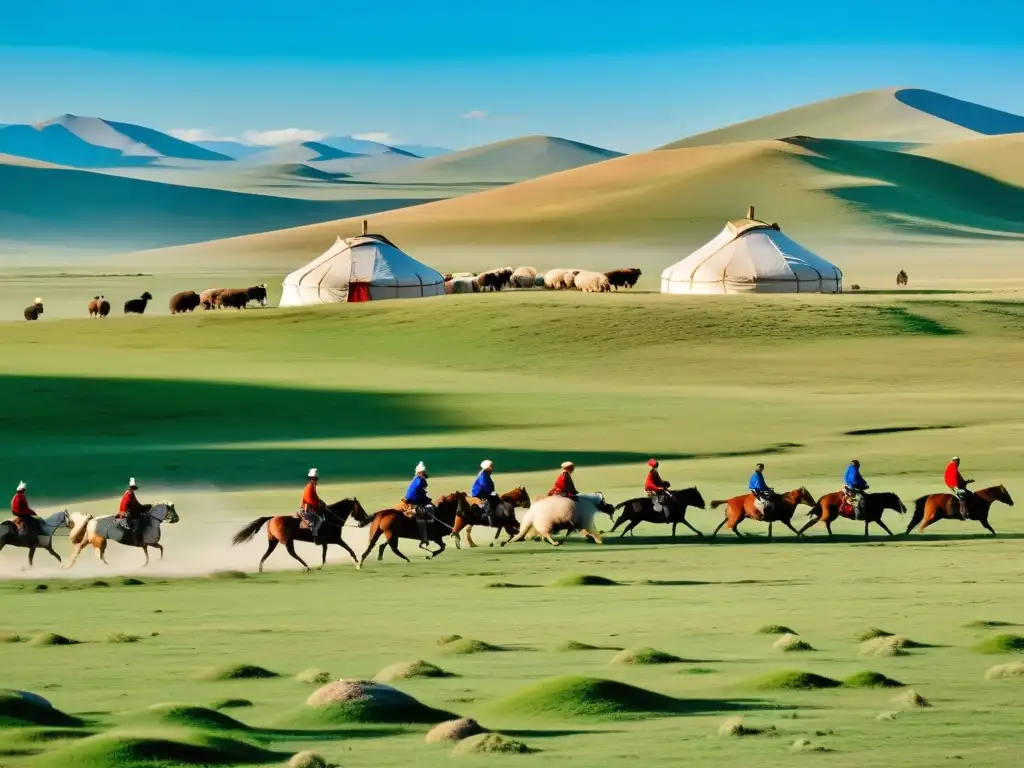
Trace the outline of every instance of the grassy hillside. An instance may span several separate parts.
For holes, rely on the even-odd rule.
[[[985,135],[1024,132],[1024,118],[920,89],[891,88],[848,95],[787,110],[682,139],[663,148],[671,149],[746,141],[778,139],[796,136],[903,143],[954,141]]]
[[[543,136],[530,136],[500,142],[449,154],[408,165],[396,170],[366,176],[368,180],[381,181],[447,184],[457,182],[511,183],[588,165],[621,156],[621,153],[559,138]]]
[[[1024,233],[1024,191],[1018,186],[969,169],[923,156],[895,153],[852,142],[807,139],[782,142],[751,142],[655,152],[628,156],[494,190],[374,216],[374,226],[407,247],[444,244],[498,245],[677,241],[696,243],[714,236],[726,220],[742,215],[748,204],[758,204],[760,214],[778,222],[795,237],[875,236],[883,239],[886,233],[971,237],[1017,237]],[[358,232],[359,221],[350,219],[199,246],[180,255],[195,258],[225,258],[235,253],[294,254],[295,259],[320,250],[337,233]]]

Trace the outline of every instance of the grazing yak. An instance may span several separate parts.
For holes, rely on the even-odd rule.
[[[482,291],[492,290],[499,291],[503,288],[508,286],[511,280],[513,273],[512,268],[506,267],[481,273],[476,277],[478,285]]]
[[[597,272],[585,271],[580,271],[574,278],[574,286],[576,290],[583,292],[609,292],[611,288],[609,280],[606,275]]]
[[[25,308],[24,312],[24,316],[27,321],[36,321],[40,315],[43,314],[43,304],[41,298],[36,298],[33,304]]]
[[[607,514],[611,518],[614,508],[605,501],[603,494],[599,492],[595,494],[579,494],[576,500],[560,496],[543,497],[533,502],[530,508],[525,511],[520,522],[520,532],[510,541],[522,541],[527,538],[539,535],[550,544],[557,547],[559,543],[552,539],[552,534],[559,531],[578,531],[592,538],[597,543],[602,543],[595,519],[599,513]]]
[[[520,267],[515,269],[511,277],[511,282],[512,286],[520,288],[534,288],[537,284],[537,270],[532,267]]]
[[[132,299],[125,302],[123,308],[124,314],[144,314],[148,302],[154,298],[148,291],[143,293],[141,297],[137,299]]]
[[[99,315],[102,317],[106,317],[110,314],[111,306],[109,301],[105,299],[103,295],[100,296],[99,311]]]
[[[215,289],[207,289],[200,294],[200,303],[204,310],[212,310],[218,306],[218,298],[225,289],[221,288]]]
[[[178,293],[171,297],[169,304],[171,314],[174,314],[194,311],[200,305],[200,296],[195,292],[190,290]]]
[[[610,283],[616,290],[620,287],[629,288],[633,288],[642,274],[640,268],[620,268],[605,273]]]
[[[248,302],[257,302],[262,306],[266,306],[267,302],[267,284],[259,284],[261,285],[249,287],[247,291]]]
[[[217,296],[217,305],[220,307],[240,309],[244,309],[247,305],[249,301],[248,289],[225,289]]]

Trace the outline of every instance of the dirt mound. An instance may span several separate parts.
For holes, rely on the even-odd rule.
[[[387,683],[400,680],[424,678],[445,678],[454,677],[454,674],[423,660],[407,662],[399,662],[382,669],[373,679],[378,682]]]
[[[327,760],[317,753],[310,751],[302,751],[292,756],[287,763],[288,768],[330,768],[331,764],[326,761]]]
[[[648,665],[682,663],[683,659],[668,653],[648,647],[625,650],[618,653],[612,658],[610,663],[614,664],[635,665]]]
[[[766,728],[755,728],[745,725],[742,717],[735,717],[727,720],[718,728],[718,736],[729,737],[760,735],[766,733],[775,731],[774,726]]]
[[[119,633],[113,633],[107,636],[104,640],[104,642],[114,644],[124,644],[135,643],[141,640],[140,636],[127,634],[118,632]]]
[[[495,703],[491,708],[494,714],[525,717],[552,716],[570,718],[609,718],[642,716],[646,714],[661,714],[679,712],[683,703],[668,696],[626,684],[599,678],[566,676],[549,679],[530,685]]]
[[[296,674],[295,679],[301,683],[322,685],[330,682],[331,678],[330,673],[314,668],[309,668]]]
[[[607,649],[574,640],[570,640],[555,646],[554,650],[561,652],[585,651],[600,650],[607,650]]]
[[[571,574],[563,577],[553,582],[551,586],[560,587],[608,586],[616,586],[620,583],[599,575],[579,574]]]
[[[872,627],[860,633],[856,637],[857,641],[862,643],[881,638],[890,637],[894,634],[884,630]]]
[[[964,628],[969,629],[992,629],[1005,628],[1019,626],[1017,623],[998,620],[976,620],[963,625]]]
[[[468,638],[458,637],[458,639],[453,640],[442,645],[443,650],[447,653],[458,655],[466,655],[491,652],[498,652],[506,650],[499,646],[492,645],[483,641]]]
[[[983,640],[971,648],[975,653],[986,654],[997,654],[1024,653],[1024,636],[1015,634],[999,634]]]
[[[427,743],[435,743],[449,741],[458,741],[481,734],[489,733],[488,729],[481,726],[474,720],[467,717],[455,720],[445,721],[433,727],[426,735],[425,739]]]
[[[210,706],[211,709],[218,710],[244,708],[253,707],[253,702],[247,699],[235,698],[228,698],[215,701]]]
[[[333,682],[314,691],[307,699],[305,708],[286,717],[287,724],[298,726],[323,727],[341,725],[348,723],[417,723],[432,724],[455,718],[452,713],[431,708],[409,695],[390,686],[373,681],[346,679]]]
[[[537,751],[524,743],[498,733],[485,733],[469,737],[459,742],[451,753],[455,756],[463,756],[485,754],[529,754]]]
[[[843,687],[850,688],[899,688],[904,687],[904,684],[897,680],[888,677],[880,673],[869,671],[865,671],[854,674],[843,681]]]
[[[284,762],[287,755],[270,751],[240,739],[199,732],[174,732],[173,739],[170,734],[156,733],[152,734],[124,733],[116,731],[81,739],[66,746],[51,751],[36,759],[33,765],[45,768],[92,768],[97,765],[106,768],[140,768],[144,766],[197,765],[208,766],[242,764],[252,765]]]
[[[761,626],[756,632],[757,634],[772,635],[798,635],[798,633],[785,625],[775,624]]]
[[[773,643],[773,648],[785,652],[803,652],[816,650],[809,644],[793,634],[788,633],[783,635]]]
[[[23,642],[27,639],[17,633],[0,632],[0,644],[9,643],[16,643]]]
[[[756,690],[770,691],[775,690],[811,690],[837,688],[843,685],[839,681],[813,673],[787,670],[766,674],[749,682],[748,686]]]
[[[67,637],[59,634],[51,633],[43,633],[33,637],[28,643],[33,646],[67,646],[79,644],[79,641]]]
[[[33,693],[8,689],[0,689],[0,727],[46,726],[57,727],[77,727],[83,725],[82,721],[55,708],[44,698]]]
[[[993,666],[985,673],[985,678],[991,680],[999,679],[1024,678],[1024,662],[1014,662],[1005,664]]]
[[[910,688],[899,695],[893,698],[892,702],[904,708],[926,708],[932,705],[923,697]]]
[[[249,730],[249,726],[214,709],[184,704],[160,703],[130,715],[124,719],[124,723],[161,725],[191,728],[207,731],[242,731]]]
[[[201,673],[199,679],[205,681],[218,681],[252,679],[269,679],[278,677],[278,674],[259,666],[242,664],[235,664],[212,668]]]

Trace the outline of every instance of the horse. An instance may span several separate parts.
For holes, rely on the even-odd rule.
[[[840,517],[854,520],[852,509],[847,513],[848,506],[845,500],[845,491],[840,490],[821,497],[807,514],[812,519],[799,530],[800,535],[817,523],[823,521],[829,536],[833,535],[830,523]],[[903,514],[908,510],[896,493],[888,492],[882,493],[864,493],[863,510],[864,536],[868,536],[869,525],[874,522],[890,536],[894,535],[881,519],[883,511],[890,510]]]
[[[250,540],[263,526],[269,522],[267,529],[268,546],[259,563],[259,572],[263,572],[264,563],[279,544],[283,544],[291,557],[299,562],[307,572],[312,570],[302,558],[295,552],[294,545],[296,541],[313,542],[312,532],[299,517],[294,515],[268,516],[257,518],[240,530],[232,539],[232,545],[237,546]],[[349,553],[358,569],[362,566],[355,553],[342,539],[342,529],[349,517],[355,519],[360,528],[369,524],[371,518],[355,497],[327,505],[320,531],[322,551],[321,569],[325,566],[328,546],[332,544],[339,546]]]
[[[905,532],[907,536],[919,523],[921,532],[939,519],[961,519],[959,511],[959,500],[950,493],[939,493],[920,497],[915,502],[914,514]],[[1012,507],[1014,503],[1004,484],[972,492],[968,502],[968,510],[972,520],[976,520],[994,536],[996,532],[988,522],[989,509],[994,502],[999,501]]]
[[[655,511],[652,499],[648,497],[638,497],[615,505],[614,510],[625,508],[623,512],[610,529],[613,533],[623,522],[629,522],[620,534],[620,538],[628,533],[634,536],[633,529],[642,522],[672,525],[672,537],[676,538],[676,529],[680,522],[700,537],[704,535],[686,520],[687,506],[694,506],[701,509],[706,509],[705,501],[696,487],[684,489],[668,491],[669,519],[663,513]]]
[[[715,509],[723,504],[727,505],[725,517],[712,534],[713,539],[722,527],[726,526],[738,536],[743,537],[736,528],[744,519],[748,518],[769,523],[769,538],[772,538],[772,523],[781,522],[798,536],[801,534],[793,527],[791,520],[796,509],[801,503],[813,508],[815,501],[809,492],[804,486],[784,494],[773,494],[773,509],[770,515],[765,515],[757,510],[753,493],[748,493],[725,500],[713,500],[710,508]]]
[[[430,552],[429,547],[421,541],[420,529],[416,520],[400,509],[383,509],[374,514],[371,521],[368,545],[359,562],[364,562],[382,535],[387,540],[379,546],[378,560],[382,560],[386,548],[390,546],[393,553],[407,562],[411,561],[398,549],[398,538],[405,538],[420,541],[420,547],[428,551],[427,560],[432,559],[442,554],[446,547],[444,539],[454,528],[457,516],[465,517],[470,514],[471,508],[465,492],[459,491],[440,498],[434,503],[434,512],[427,522],[427,540],[439,546],[436,551]]]
[[[66,509],[55,513],[46,518],[40,518],[36,520],[39,530],[34,537],[20,534],[13,520],[0,522],[0,550],[9,545],[28,549],[28,568],[33,567],[34,554],[38,547],[50,553],[60,563],[62,558],[52,549],[52,539],[56,530],[61,527],[72,528],[72,521]]]
[[[119,522],[115,514],[96,518],[89,514],[75,513],[71,516],[73,524],[70,540],[75,547],[69,561],[63,568],[72,568],[83,549],[91,543],[102,563],[109,564],[105,557],[105,552],[108,542],[112,541],[128,546],[135,546],[133,534]],[[162,560],[164,553],[163,546],[159,543],[161,534],[160,525],[164,522],[170,524],[177,523],[180,519],[173,503],[166,501],[153,505],[147,505],[144,514],[135,524],[142,526],[142,542],[141,547],[145,555],[144,567],[149,565],[148,547],[152,547],[158,550]]]
[[[519,531],[519,525],[514,513],[514,508],[522,508],[529,509],[531,505],[529,493],[521,486],[499,496],[501,503],[500,508],[491,513],[496,524],[494,538],[489,546],[493,546],[503,531],[508,534],[508,539],[500,545],[505,546]],[[465,529],[467,543],[472,548],[477,546],[471,537],[471,532],[474,525],[488,525],[482,520],[481,513],[467,518],[457,514],[451,535],[455,540],[456,547],[461,548],[459,534]],[[469,501],[474,510],[479,511],[483,503],[477,504],[477,500],[473,499]]]

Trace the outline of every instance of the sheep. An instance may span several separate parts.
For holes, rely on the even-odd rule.
[[[450,281],[451,287],[451,293],[457,294],[478,292],[481,290],[475,278],[471,277],[457,277]]]
[[[575,287],[575,277],[583,270],[575,269],[568,269],[563,275],[563,280],[562,289],[571,290]]]
[[[512,277],[513,271],[511,268],[502,268],[481,273],[477,277],[477,282],[481,289],[485,291],[489,289],[499,291],[508,285]]]
[[[247,289],[248,302],[256,301],[262,306],[266,306],[267,302],[267,284],[261,284],[257,286],[253,286]]]
[[[514,270],[511,279],[511,283],[514,287],[523,288],[532,288],[536,286],[537,270],[532,267],[520,267]]]
[[[125,314],[144,314],[148,302],[154,298],[148,291],[143,293],[141,297],[137,299],[132,299],[125,302],[123,309]]]
[[[41,298],[36,298],[33,304],[25,308],[24,312],[24,316],[27,321],[36,321],[41,314],[43,314],[43,304]]]
[[[617,291],[619,287],[631,288],[634,287],[642,273],[639,268],[622,268],[609,271],[605,273],[610,283]]]
[[[538,535],[554,547],[559,545],[551,537],[552,533],[564,530],[569,531],[579,531],[586,536],[590,536],[598,544],[602,543],[595,519],[597,513],[606,513],[610,519],[614,511],[612,505],[606,503],[603,494],[599,493],[595,494],[579,494],[576,500],[561,496],[547,496],[533,502],[530,508],[526,510],[520,523],[520,532],[510,541],[517,542]]]
[[[102,295],[98,298],[100,299],[99,306],[99,315],[102,317],[106,317],[109,315],[111,308],[110,302]]]
[[[580,271],[574,278],[574,286],[578,291],[587,292],[607,292],[611,290],[610,282],[607,276],[601,273],[586,271]]]
[[[190,290],[176,294],[171,297],[169,304],[171,314],[191,312],[199,306],[200,302],[200,298],[198,294]]]
[[[100,316],[101,304],[104,300],[103,295],[98,295],[88,302],[88,313],[90,317],[96,317]]]
[[[239,309],[244,309],[247,305],[249,301],[248,293],[247,289],[225,289],[217,296],[217,306]]]
[[[544,288],[551,290],[561,290],[564,286],[564,280],[565,274],[570,270],[562,269],[551,269],[544,276]]]
[[[204,310],[210,310],[216,308],[218,304],[217,300],[219,296],[226,289],[220,288],[215,289],[207,289],[200,294],[200,303]]]

